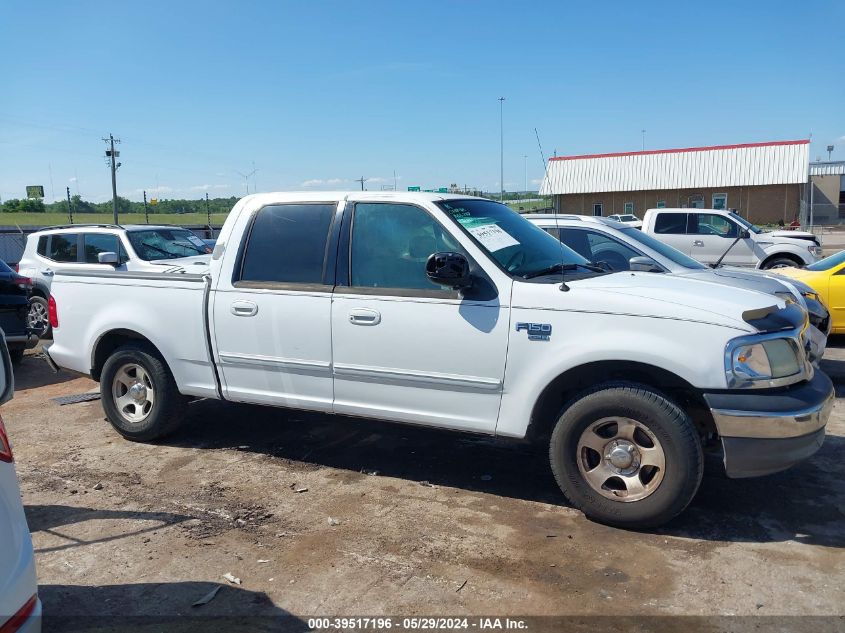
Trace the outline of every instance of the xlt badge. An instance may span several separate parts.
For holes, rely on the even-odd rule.
[[[550,340],[552,329],[551,324],[543,323],[536,323],[518,322],[516,325],[516,331],[518,332],[524,330],[528,333],[528,340],[542,341],[546,341]]]

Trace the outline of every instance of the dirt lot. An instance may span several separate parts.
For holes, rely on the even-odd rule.
[[[134,444],[121,439],[104,420],[99,401],[59,407],[50,398],[90,391],[96,383],[67,373],[55,375],[34,355],[18,369],[16,397],[2,409],[14,445],[25,505],[37,552],[41,596],[47,615],[281,615],[472,615],[844,615],[845,605],[845,403],[838,399],[824,448],[810,461],[786,473],[755,480],[727,480],[712,459],[696,500],[682,516],[664,529],[643,534],[594,525],[562,501],[542,453],[521,445],[374,422],[204,401],[191,404],[189,419],[177,435],[157,445]],[[824,367],[845,390],[845,341],[834,341]],[[73,620],[48,621],[45,630],[74,629]],[[217,586],[220,590],[206,606],[190,606]],[[845,625],[843,617],[825,620],[834,629]],[[226,572],[242,580],[240,586],[226,582]]]

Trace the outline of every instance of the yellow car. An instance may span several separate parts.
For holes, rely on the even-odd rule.
[[[779,268],[774,272],[803,282],[809,286],[818,293],[820,298],[830,311],[831,325],[831,333],[836,334],[845,333],[845,249],[804,268]]]

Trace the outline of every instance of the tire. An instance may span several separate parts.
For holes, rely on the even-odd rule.
[[[11,349],[10,348],[9,353],[11,361],[16,366],[21,364],[25,354],[25,350],[21,348]]]
[[[152,441],[167,436],[176,430],[183,420],[187,399],[180,394],[169,368],[157,352],[150,346],[140,343],[128,343],[115,350],[105,362],[100,379],[102,404],[107,418],[116,431],[128,440],[142,442]]]
[[[557,483],[568,500],[592,520],[620,528],[650,528],[664,524],[684,510],[696,493],[703,475],[703,454],[699,436],[689,416],[664,396],[644,386],[624,383],[600,386],[577,397],[561,413],[554,428],[549,445],[550,464]],[[624,466],[629,457],[633,463]],[[662,452],[662,468],[658,466]]]
[[[803,265],[790,258],[786,257],[777,257],[773,259],[766,262],[762,269],[767,270],[778,268],[789,267],[799,267],[803,266]]]
[[[51,328],[49,320],[48,300],[38,295],[33,295],[29,301],[29,311],[27,317],[27,326],[40,338],[48,338],[51,334]]]

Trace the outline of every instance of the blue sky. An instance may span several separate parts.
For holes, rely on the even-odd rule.
[[[94,201],[111,197],[101,138],[111,132],[122,139],[118,192],[137,201],[143,190],[163,198],[238,195],[244,192],[243,174],[258,168],[249,190],[358,189],[353,179],[365,176],[370,190],[393,183],[394,169],[399,187],[465,185],[491,190],[499,188],[499,96],[504,96],[505,188],[517,190],[536,187],[544,172],[534,131],[537,127],[546,156],[639,150],[644,129],[647,149],[806,138],[812,133],[811,158],[826,157],[825,145],[835,143],[834,158],[845,159],[845,3],[838,0],[718,2],[415,2],[234,2],[224,1],[69,2],[8,0],[0,11],[0,197],[23,197],[25,184],[44,184],[48,200],[64,196],[66,186]]]

